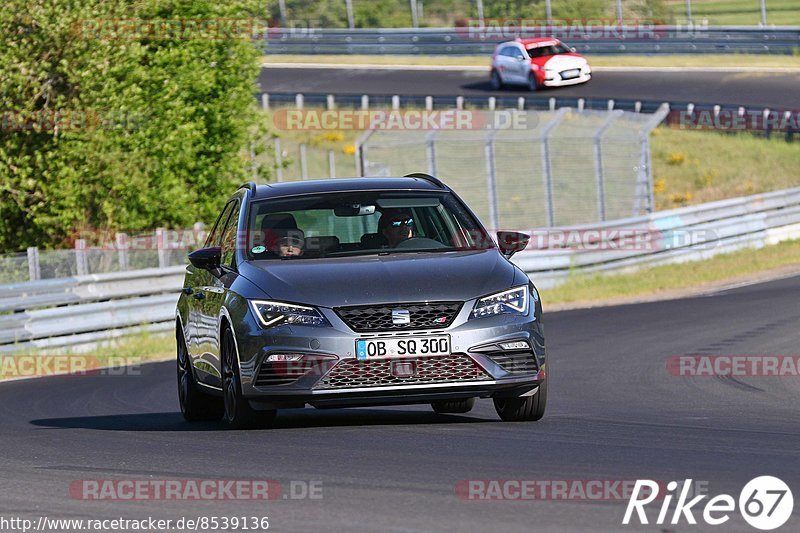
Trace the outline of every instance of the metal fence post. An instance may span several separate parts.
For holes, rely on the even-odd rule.
[[[355,142],[355,158],[356,174],[361,177],[366,176],[368,171],[368,161],[365,156],[366,144],[368,140],[374,131],[374,124],[370,124],[370,129],[361,134]]]
[[[549,228],[555,225],[555,219],[552,182],[552,166],[550,156],[549,138],[552,132],[563,119],[565,115],[571,111],[571,108],[566,107],[558,110],[553,118],[544,127],[542,133],[542,154],[543,176],[543,184],[545,195],[547,224]]]
[[[485,25],[484,24],[484,10],[483,1],[481,0],[476,0],[476,4],[477,14],[481,26]],[[549,4],[550,0],[546,0]]]
[[[75,247],[76,269],[78,275],[88,275],[88,263],[86,253],[86,241],[83,239],[77,239],[75,242]]]
[[[412,23],[412,27],[417,29],[419,25],[418,20],[417,7],[416,0],[409,0],[410,4]]]
[[[193,232],[195,240],[196,245],[197,249],[204,245],[207,236],[203,222],[196,222],[193,226]]]
[[[301,173],[301,177],[304,181],[308,179],[307,153],[307,147],[305,143],[301,143],[299,146],[300,159]]]
[[[692,25],[692,15],[691,0],[686,0],[686,12],[687,22]]]
[[[158,268],[166,268],[168,264],[167,250],[165,246],[166,234],[165,228],[157,228],[155,233],[158,256]]]
[[[329,178],[334,178],[336,177],[335,160],[335,155],[333,150],[329,150],[328,153]]]
[[[128,247],[128,236],[126,233],[120,232],[115,235],[115,244],[118,251],[118,259],[120,271],[128,270],[129,266]]]
[[[267,93],[262,93],[261,97],[262,109],[265,110],[269,110],[270,103],[269,102],[269,94]]]
[[[545,0],[546,16],[546,20],[549,25],[552,21],[552,11],[551,0]]]
[[[594,157],[595,173],[598,203],[598,216],[600,221],[606,221],[606,203],[605,180],[603,164],[602,137],[615,120],[623,115],[622,111],[618,110],[609,113],[609,115],[598,128],[595,134],[593,142],[594,146]]]
[[[435,144],[436,131],[435,130],[428,133],[426,137],[426,152],[428,167],[428,173],[434,176],[438,175],[437,174],[437,166]]]
[[[761,14],[761,25],[765,27],[767,26],[767,17],[766,4],[766,0],[761,0],[760,2]]]
[[[277,181],[281,183],[283,176],[283,170],[282,153],[280,139],[276,137],[274,140],[275,162],[276,176]]]
[[[256,158],[255,149],[255,145],[253,141],[250,141],[249,146],[250,169],[251,175],[251,180],[257,181],[258,177]]]
[[[304,95],[300,93],[299,93],[295,95],[295,104],[297,109],[303,109],[304,103]]]
[[[353,11],[352,0],[345,0],[348,24],[349,29],[354,29],[354,16]]]
[[[285,0],[279,0],[279,12],[280,22],[282,29],[286,29],[286,7]]]
[[[641,208],[641,201],[644,200],[645,206],[645,212],[650,213],[654,211],[654,198],[652,164],[649,137],[651,131],[659,125],[669,114],[670,108],[667,103],[663,103],[656,112],[647,121],[639,130],[640,144],[641,153],[640,156],[640,162],[638,166],[636,196],[634,204],[634,216],[637,215]]]
[[[29,275],[29,279],[33,281],[41,279],[41,273],[39,259],[39,254],[38,247],[27,247],[27,256]]]
[[[496,165],[494,149],[494,142],[493,138],[495,134],[496,130],[490,130],[487,134],[485,141],[485,150],[486,172],[489,214],[489,218],[491,226],[491,230],[496,231],[499,229],[499,213],[497,203],[496,176]]]

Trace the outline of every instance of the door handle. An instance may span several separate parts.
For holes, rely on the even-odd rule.
[[[199,291],[195,293],[194,292],[193,297],[197,300],[201,300],[205,299],[205,294],[201,291]]]

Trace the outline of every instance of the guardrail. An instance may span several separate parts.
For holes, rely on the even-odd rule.
[[[800,188],[786,190],[680,208],[639,217],[616,220],[590,226],[565,227],[542,230],[549,241],[545,249],[523,251],[514,256],[514,262],[527,272],[540,288],[552,287],[564,281],[572,274],[616,273],[641,267],[704,259],[718,254],[748,247],[758,247],[800,237]],[[145,329],[152,331],[169,331],[173,328],[174,309],[186,267],[175,267],[83,276],[0,285],[0,353],[12,353],[31,349],[86,344]],[[626,247],[623,243],[633,235],[640,246]],[[543,235],[539,230],[533,230],[533,244]],[[576,234],[581,247],[568,246]]]
[[[162,331],[171,329],[179,290],[183,282],[185,265],[160,269],[154,268],[132,271],[89,275],[0,285],[0,353],[31,349],[86,344],[141,330]]]
[[[757,26],[663,26],[643,25],[578,28],[570,27],[534,28],[530,30],[488,26],[484,27],[369,29],[288,28],[270,30],[266,40],[266,53],[271,54],[354,54],[380,55],[401,54],[491,54],[497,43],[513,39],[518,36],[527,37],[553,36],[562,39],[582,53],[601,54],[631,53],[635,54],[738,53],[792,54],[800,45],[800,27],[790,26],[765,28]]]
[[[718,201],[588,226],[578,226],[547,229],[543,235],[548,240],[566,244],[562,247],[519,252],[513,261],[529,274],[536,284],[542,288],[552,287],[565,281],[570,275],[623,272],[642,267],[706,259],[718,254],[749,247],[758,247],[800,237],[800,188],[796,188],[740,198]],[[543,237],[534,230],[534,239]],[[578,246],[568,246],[571,241]]]

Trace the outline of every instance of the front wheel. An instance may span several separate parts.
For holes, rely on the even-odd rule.
[[[503,421],[536,421],[541,419],[544,415],[546,409],[547,397],[547,378],[539,385],[538,390],[531,396],[520,398],[495,398],[494,401],[495,408],[498,414]]]
[[[194,377],[182,328],[179,323],[176,327],[177,361],[177,375],[178,393],[181,412],[186,421],[219,420],[222,416],[222,401],[218,398],[202,392]]]
[[[224,420],[233,429],[243,429],[268,426],[277,416],[277,410],[260,411],[254,410],[241,392],[241,380],[239,371],[237,351],[233,330],[227,325],[222,333],[221,344],[221,349],[223,388]]]
[[[497,70],[492,70],[490,79],[490,83],[492,90],[497,90],[501,89],[503,85],[502,80]]]
[[[527,86],[527,87],[530,92],[534,92],[538,90],[539,86],[538,82],[536,78],[535,74],[531,73],[528,75]]]

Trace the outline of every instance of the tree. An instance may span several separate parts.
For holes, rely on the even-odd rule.
[[[66,243],[76,234],[90,229],[140,231],[160,226],[185,227],[198,220],[212,221],[232,188],[246,178],[249,167],[246,152],[257,115],[254,111],[259,50],[249,34],[260,37],[264,31],[252,1],[215,2],[208,0],[157,0],[133,3],[125,0],[7,0],[0,14],[0,221],[0,248],[5,251],[21,250],[28,246],[54,247]]]

